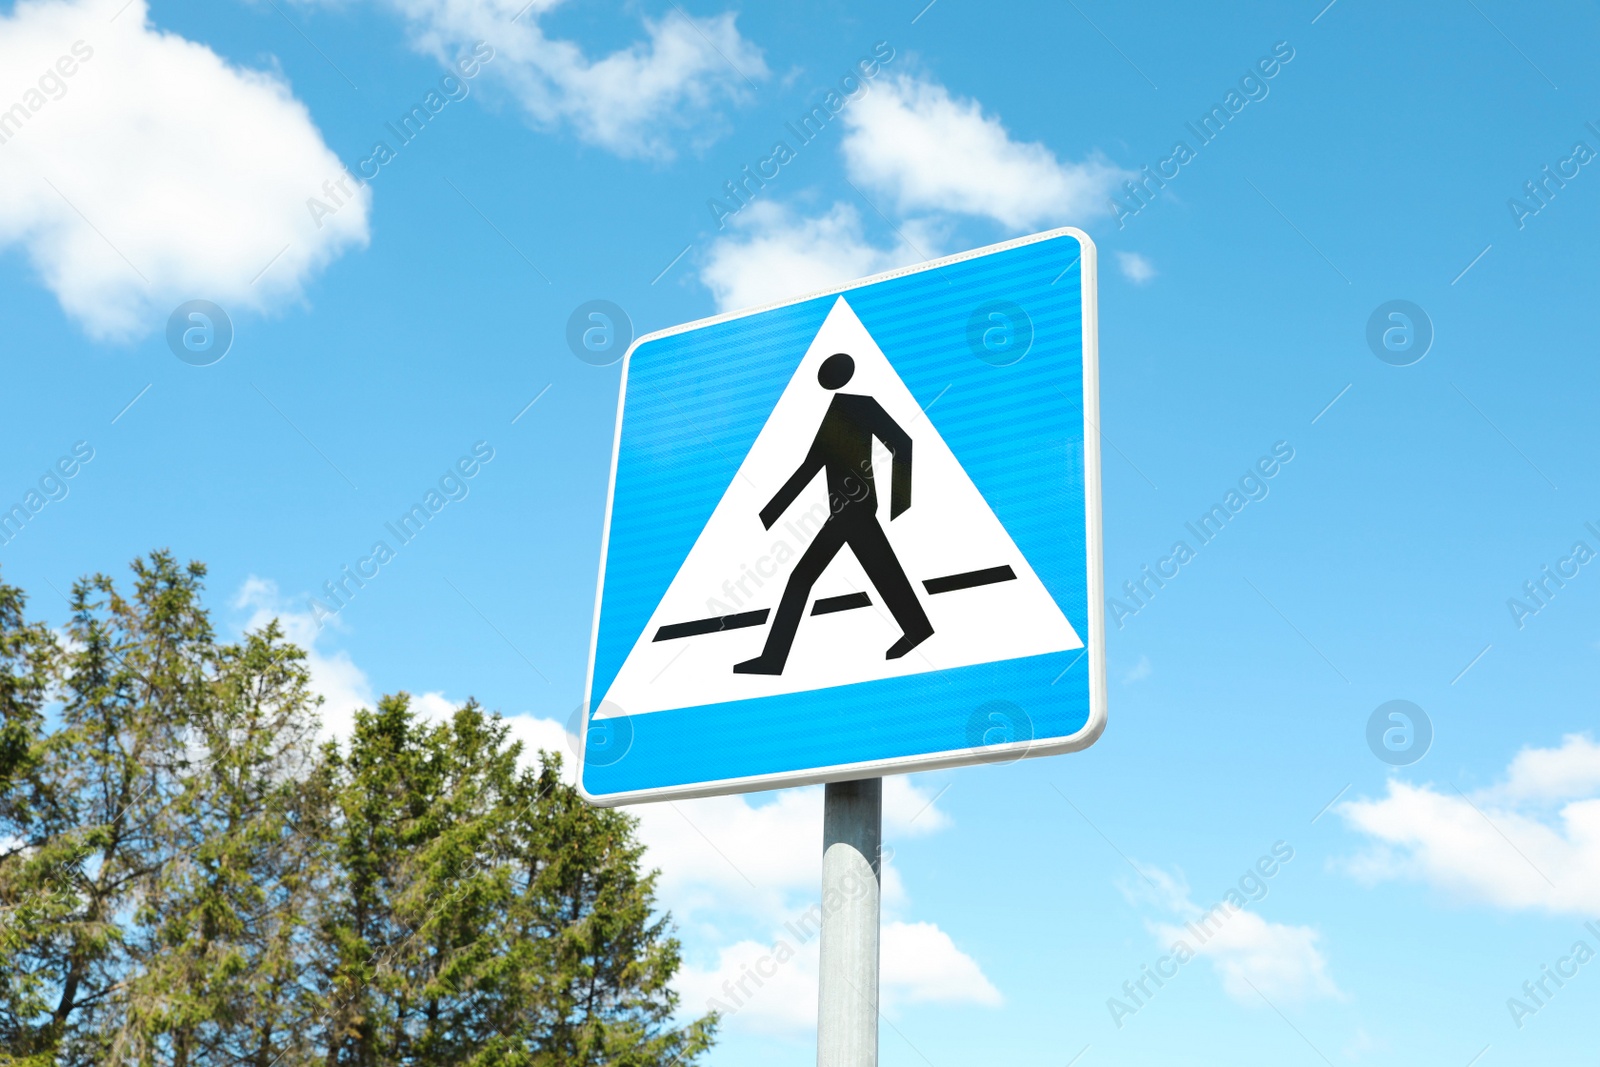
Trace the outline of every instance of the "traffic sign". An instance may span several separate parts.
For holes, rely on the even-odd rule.
[[[1094,245],[1081,230],[1061,229],[896,271],[778,305],[728,314],[640,337],[625,356],[580,745],[583,795],[602,805],[850,779],[1076,750],[1094,742],[1105,722]]]

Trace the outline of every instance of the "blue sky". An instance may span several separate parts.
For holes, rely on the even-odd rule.
[[[161,546],[207,562],[219,619],[238,629],[279,613],[312,649],[332,731],[373,694],[408,689],[434,714],[471,695],[517,719],[520,736],[555,747],[582,694],[619,369],[579,360],[566,344],[568,316],[587,300],[615,302],[638,333],[1059,225],[1083,226],[1099,244],[1106,585],[1115,596],[1281,441],[1294,458],[1136,614],[1109,622],[1110,727],[1087,753],[896,780],[889,789],[883,1062],[1085,1064],[1574,1062],[1600,999],[1600,965],[1572,954],[1600,912],[1600,751],[1594,744],[1600,574],[1573,546],[1598,551],[1590,315],[1600,180],[1575,144],[1600,153],[1594,10],[1529,11],[1489,0],[1386,7],[1363,0],[1218,6],[812,4],[801,7],[422,0],[65,1],[0,5],[0,110],[23,107],[0,147],[0,299],[6,374],[0,505],[41,501],[0,552],[0,572],[58,624],[71,580]],[[763,952],[815,894],[821,795],[805,790],[639,810],[686,947],[686,1009]],[[815,963],[803,955],[729,1023],[712,1063],[810,1063]],[[330,621],[308,602],[478,445],[476,474]],[[1153,996],[1124,994],[1191,918],[1247,879],[1261,894]],[[224,307],[235,331],[226,357],[206,367],[176,359],[164,336],[172,309],[198,298]],[[1434,736],[1422,760],[1393,768],[1367,747],[1368,717],[1396,698],[1423,708]],[[1368,347],[1368,319],[1393,299],[1420,306],[1434,335],[1421,361],[1396,367]],[[808,145],[785,132],[877,46],[892,56]],[[707,204],[784,138],[796,149],[748,206],[724,215]],[[1121,182],[1172,157],[1181,139],[1193,154],[1135,213]],[[381,139],[394,154],[335,204],[323,184],[361,167]],[[437,92],[424,132],[403,146],[387,126]],[[1231,117],[1208,144],[1188,129],[1216,105]],[[79,441],[93,458],[40,486]],[[1545,965],[1577,974],[1529,996]],[[484,40],[493,58],[451,68]]]

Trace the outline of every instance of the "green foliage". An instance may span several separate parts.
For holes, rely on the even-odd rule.
[[[273,623],[233,644],[218,644],[201,601],[204,568],[159,552],[135,563],[130,597],[102,574],[77,583],[65,640],[25,618],[23,594],[0,582],[0,1067],[115,1065],[594,1067],[689,1066],[712,1044],[714,1016],[675,1026],[678,946],[657,906],[631,816],[590,807],[561,778],[560,755],[540,753],[530,765],[500,719],[470,701],[446,723],[419,718],[402,692],[357,715],[352,737],[322,744],[305,657]]]

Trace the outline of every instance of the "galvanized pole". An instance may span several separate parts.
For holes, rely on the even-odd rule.
[[[876,1067],[878,1048],[878,1012],[882,782],[879,778],[828,784],[825,793],[818,1035],[818,1067]]]

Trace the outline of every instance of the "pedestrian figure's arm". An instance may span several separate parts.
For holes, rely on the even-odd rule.
[[[912,439],[874,399],[866,398],[862,412],[867,429],[885,444],[893,456],[890,501],[890,520],[894,519],[911,506],[912,470]]]
[[[818,444],[813,444],[802,463],[759,514],[764,527],[770,529],[806,486],[825,465]]]

